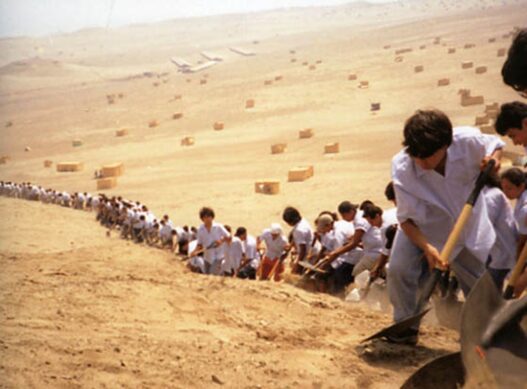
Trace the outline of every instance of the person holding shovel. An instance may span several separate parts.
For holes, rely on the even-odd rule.
[[[516,249],[516,257],[518,257],[522,249],[527,242],[527,176],[520,168],[510,168],[501,175],[501,183],[502,189],[507,198],[511,200],[516,200],[516,204],[514,210],[514,217],[519,235],[518,243]],[[516,283],[514,293],[515,296],[520,296],[527,287],[527,269],[526,267]]]
[[[453,127],[447,115],[438,110],[419,110],[405,122],[403,148],[392,160],[392,174],[397,202],[397,216],[401,230],[396,235],[392,250],[387,282],[390,300],[394,308],[394,321],[398,322],[416,314],[419,285],[427,268],[445,268],[447,264],[441,262],[440,253],[472,189],[480,171],[493,158],[496,162],[496,170],[499,169],[502,148],[505,144],[497,136],[484,134],[474,127]],[[477,201],[466,226],[462,232],[450,258],[449,265],[454,271],[462,289],[466,294],[484,271],[486,262],[496,237],[493,227],[489,220],[485,201]],[[418,326],[388,338],[392,343],[416,344],[418,339]]]

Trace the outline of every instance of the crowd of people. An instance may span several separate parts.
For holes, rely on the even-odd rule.
[[[385,211],[368,200],[359,205],[343,200],[336,210],[322,211],[314,221],[314,229],[295,207],[284,208],[281,220],[291,228],[287,237],[278,221],[272,224],[255,238],[243,227],[233,228],[215,221],[214,209],[202,207],[198,213],[201,224],[198,228],[175,226],[167,214],[158,219],[144,204],[102,194],[60,192],[27,183],[0,182],[0,194],[80,209],[94,210],[101,224],[111,229],[119,229],[122,238],[173,250],[188,259],[188,267],[193,271],[205,274],[253,279],[282,279],[288,257],[292,273],[311,277],[320,291],[340,293],[363,271],[369,271],[372,278],[386,277],[389,297],[394,309],[394,321],[398,322],[416,314],[419,288],[424,275],[431,269],[451,267],[464,294],[468,292],[486,269],[490,272],[498,289],[502,289],[504,281],[516,263],[527,240],[527,176],[523,168],[500,169],[502,152],[505,145],[499,135],[509,137],[515,144],[527,147],[527,104],[517,101],[501,105],[495,124],[497,135],[484,134],[476,127],[454,127],[446,114],[438,110],[420,110],[405,121],[403,149],[392,159],[392,180],[386,187],[385,196],[397,206]],[[522,97],[527,97],[527,28],[517,34],[502,70],[504,82],[519,92]],[[474,205],[469,219],[446,263],[440,253],[480,173],[492,159],[495,166],[478,201]],[[395,343],[417,344],[418,325],[387,339]],[[527,272],[525,268],[515,287],[515,295],[520,297],[527,285]],[[509,200],[516,200],[514,209]]]
[[[346,201],[339,203],[337,212],[322,211],[315,221],[315,229],[300,213],[296,208],[288,207],[283,211],[283,221],[292,229],[286,238],[281,224],[277,221],[254,238],[243,225],[233,230],[229,225],[216,222],[214,210],[208,207],[200,208],[199,217],[202,223],[199,228],[175,225],[168,215],[159,218],[145,205],[138,201],[131,201],[120,197],[108,197],[104,194],[58,191],[41,187],[30,182],[18,183],[0,181],[0,195],[58,205],[80,210],[93,211],[100,224],[111,230],[118,231],[121,238],[171,251],[188,261],[188,268],[197,273],[241,278],[280,281],[284,272],[286,259],[291,256],[291,273],[303,274],[313,266],[318,290],[336,293],[342,292],[358,272],[373,269],[378,257],[387,257],[396,229],[396,209],[392,208],[385,212],[368,200],[359,205]],[[390,182],[385,192],[387,198],[394,202],[394,188]],[[384,274],[378,265],[374,273]]]

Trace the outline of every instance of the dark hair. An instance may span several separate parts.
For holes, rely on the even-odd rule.
[[[453,135],[452,125],[450,119],[442,112],[438,110],[419,110],[406,121],[404,129],[404,139],[403,144],[406,148],[406,152],[412,157],[423,159],[429,157],[443,147],[448,147],[452,143]]]
[[[212,208],[208,207],[202,207],[199,212],[199,216],[201,220],[202,219],[205,217],[210,217],[214,218],[215,216],[215,214]]]
[[[229,225],[224,225],[224,227],[230,234],[232,231],[231,226]]]
[[[299,212],[296,208],[292,207],[289,206],[284,209],[282,216],[283,220],[288,224],[292,226],[296,225],[302,218]]]
[[[372,201],[368,200],[364,200],[360,205],[359,209],[363,211],[366,210],[364,209],[370,206],[372,206],[375,204]]]
[[[397,226],[396,224],[395,225],[391,225],[385,229],[385,234],[386,241],[385,248],[388,249],[388,250],[392,248],[392,247],[396,232],[397,232]]]
[[[523,120],[527,117],[527,104],[517,101],[508,103],[502,105],[499,113],[496,119],[495,126],[496,132],[504,136],[510,129],[514,128],[521,129]]]
[[[382,217],[383,211],[380,207],[373,205],[372,205],[365,207],[365,209],[363,211],[363,217],[372,219],[376,217],[377,215],[381,215]]]
[[[245,227],[241,227],[241,226],[237,228],[235,234],[236,237],[239,237],[247,233],[247,231]]]
[[[507,170],[503,173],[501,175],[501,180],[506,179],[514,185],[518,187],[523,184],[527,184],[527,176],[521,169],[514,167]]]
[[[516,36],[508,52],[508,56],[502,68],[502,72],[503,82],[518,91],[523,91],[527,90],[527,29],[522,29]]]
[[[348,201],[344,201],[340,203],[338,207],[338,211],[341,215],[349,213],[353,211],[355,213],[358,207],[358,206]]]
[[[395,193],[393,181],[390,181],[387,185],[384,192],[386,198],[390,201],[395,201]]]

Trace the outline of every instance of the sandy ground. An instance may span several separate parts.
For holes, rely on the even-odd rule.
[[[442,328],[424,327],[421,345],[416,348],[403,346],[391,347],[381,342],[361,347],[358,341],[371,333],[372,329],[389,323],[389,318],[360,305],[344,302],[332,296],[313,294],[285,283],[277,284],[202,276],[189,273],[178,259],[161,250],[135,245],[115,237],[106,237],[105,230],[96,223],[93,214],[20,200],[0,198],[0,211],[5,217],[0,225],[2,248],[0,255],[0,349],[0,387],[12,388],[33,387],[71,388],[76,387],[148,387],[203,388],[223,385],[236,388],[292,388],[393,387],[400,383],[419,365],[434,357],[456,349],[456,333]],[[36,225],[35,220],[48,220],[44,225]]]
[[[198,209],[205,204],[215,208],[218,222],[246,226],[253,235],[279,218],[285,205],[295,205],[311,222],[322,209],[334,210],[344,198],[357,203],[367,198],[388,208],[382,192],[390,176],[390,159],[400,148],[403,122],[417,108],[436,107],[445,111],[456,125],[472,124],[485,106],[461,107],[458,90],[469,87],[474,95],[484,94],[486,103],[514,101],[518,96],[501,82],[500,69],[505,58],[496,56],[498,49],[510,46],[512,28],[525,24],[525,1],[407,1],[381,6],[362,4],[172,21],[110,30],[94,29],[42,38],[0,39],[0,155],[10,157],[0,168],[0,180],[28,181],[61,190],[96,192],[93,171],[105,164],[123,162],[126,168],[115,189],[105,192],[143,201],[160,216],[167,212],[177,224],[198,225]],[[91,215],[51,206],[0,199],[1,318],[1,385],[8,387],[140,386],[211,387],[213,374],[228,387],[392,387],[429,358],[457,348],[455,335],[440,328],[426,328],[423,347],[403,350],[358,348],[358,340],[390,321],[389,317],[327,296],[313,295],[289,285],[273,285],[188,275],[180,263],[168,254],[106,237]],[[196,65],[203,49],[221,55],[225,61],[199,74],[180,74],[168,58],[178,55]],[[83,172],[65,174],[42,166],[44,161],[82,161],[86,167]],[[300,165],[314,165],[315,176],[302,183],[287,183],[287,170]],[[262,179],[280,180],[280,194],[272,196],[254,193],[254,182]],[[254,57],[242,57],[228,50],[233,45],[257,52]],[[460,67],[463,60],[488,69],[483,75]],[[285,154],[270,155],[270,145],[279,142],[288,143]],[[323,155],[324,144],[340,142],[340,154]],[[298,130],[314,128],[314,138],[298,140]],[[179,146],[183,136],[194,136],[196,144],[190,147]],[[113,105],[107,103],[106,95],[122,93]],[[223,132],[211,129],[215,121],[226,123]],[[450,77],[449,86],[437,87],[437,79]],[[115,137],[116,129],[129,129],[127,137]],[[370,113],[370,103],[381,103],[381,111]],[[245,109],[245,100],[255,99],[255,108]],[[72,147],[74,138],[83,140],[82,147]],[[396,49],[411,48],[411,52],[395,55]],[[359,81],[370,81],[367,89],[358,88]],[[413,73],[416,65],[424,65],[424,72]],[[160,121],[156,128],[147,125],[153,119]],[[176,112],[184,113],[180,120],[171,119]]]

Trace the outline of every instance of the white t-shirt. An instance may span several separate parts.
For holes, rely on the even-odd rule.
[[[243,241],[243,247],[245,255],[246,258],[250,260],[250,263],[253,268],[258,268],[260,263],[260,258],[257,251],[257,245],[256,238],[248,234],[247,233],[247,237],[245,241]]]
[[[301,221],[296,224],[293,229],[293,242],[296,248],[297,252],[299,252],[299,248],[302,244],[306,245],[306,255],[310,251],[313,240],[313,232],[307,220],[302,218]]]
[[[160,225],[161,227],[159,231],[159,235],[161,239],[166,240],[170,240],[172,236],[172,228],[170,225],[166,224],[164,225]]]
[[[363,255],[372,258],[376,258],[382,251],[383,243],[381,235],[381,229],[372,225],[364,218],[356,223],[356,229],[364,231],[364,235],[362,237],[363,251]]]
[[[271,229],[265,229],[260,236],[260,240],[264,242],[266,247],[266,251],[265,255],[270,259],[275,259],[280,257],[288,243],[287,238],[283,235],[278,235],[274,240],[270,230]]]
[[[337,229],[333,228],[332,230],[326,233],[321,236],[321,243],[324,249],[325,248],[327,252],[331,252],[341,247],[345,244],[348,239],[347,235]],[[332,261],[331,266],[336,269],[345,261],[347,252]]]
[[[394,207],[383,211],[382,218],[383,222],[381,228],[383,230],[384,230],[391,225],[398,224],[397,215],[397,209],[398,208]]]
[[[237,237],[233,237],[230,243],[225,242],[223,245],[225,246],[225,256],[222,263],[222,271],[229,273],[238,269],[241,263],[241,260],[244,254],[242,241]]]
[[[220,223],[213,222],[210,231],[206,229],[205,225],[203,223],[198,229],[197,236],[197,240],[199,245],[206,249],[204,253],[204,259],[210,264],[217,260],[221,260],[224,257],[222,244],[215,248],[209,248],[214,242],[229,236],[228,232]]]
[[[200,255],[196,256],[194,256],[189,259],[189,262],[192,266],[200,269],[202,273],[205,273],[205,263],[203,257]],[[193,252],[196,248],[198,243],[197,244],[197,240],[192,240],[194,241],[189,242],[188,248],[189,252]]]

